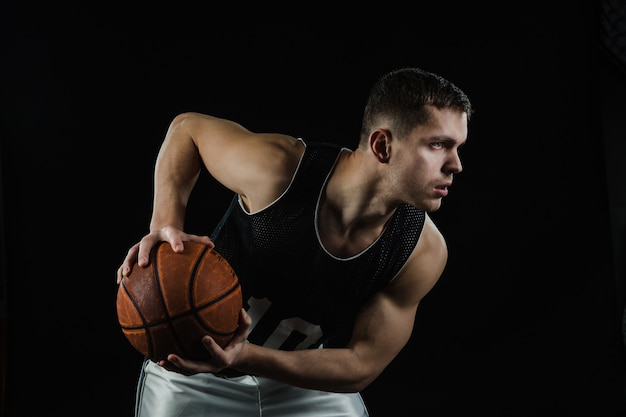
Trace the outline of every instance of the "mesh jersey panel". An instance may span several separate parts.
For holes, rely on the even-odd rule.
[[[342,148],[336,144],[308,143],[290,186],[278,200],[261,211],[251,214],[243,210],[236,196],[212,236],[217,249],[231,264],[241,281],[244,305],[253,319],[253,327],[248,338],[250,342],[286,350],[307,348],[344,346],[349,340],[356,315],[369,298],[392,280],[405,263],[417,243],[424,224],[425,212],[405,204],[398,208],[381,235],[369,248],[354,257],[340,259],[328,254],[320,244],[315,228],[315,214],[319,196]]]

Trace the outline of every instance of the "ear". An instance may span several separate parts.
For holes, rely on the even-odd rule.
[[[389,130],[383,129],[377,129],[371,133],[369,140],[370,149],[375,157],[382,163],[388,163],[390,157],[391,151],[391,134]]]

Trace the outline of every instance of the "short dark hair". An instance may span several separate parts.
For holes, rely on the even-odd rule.
[[[385,74],[375,83],[370,92],[364,111],[361,130],[361,142],[365,141],[377,124],[384,120],[389,122],[395,135],[402,138],[409,134],[415,126],[426,123],[429,117],[429,112],[423,106],[431,105],[437,108],[452,108],[466,113],[469,122],[472,112],[472,106],[468,97],[462,90],[448,80],[437,74],[413,67],[405,67]]]

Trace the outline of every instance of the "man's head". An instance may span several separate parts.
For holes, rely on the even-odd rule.
[[[467,124],[473,110],[468,98],[458,87],[438,75],[415,68],[404,68],[384,75],[372,88],[365,110],[360,142],[357,152],[368,157],[380,178],[379,183],[385,185],[377,190],[378,196],[387,195],[387,199],[403,202],[428,211],[438,210],[453,181],[453,175],[463,171],[458,151],[464,144],[468,135]]]
[[[428,122],[430,115],[427,105],[440,109],[449,108],[465,113],[468,121],[472,113],[472,106],[466,94],[451,82],[436,74],[417,68],[407,67],[390,72],[381,77],[371,90],[365,107],[360,137],[360,147],[367,147],[370,134],[377,128],[387,128],[395,138],[402,140],[417,126]]]

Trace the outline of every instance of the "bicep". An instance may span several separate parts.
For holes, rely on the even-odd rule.
[[[360,312],[354,327],[352,336],[349,346],[367,370],[364,374],[370,374],[370,382],[374,380],[396,356],[406,344],[411,336],[417,307],[417,303],[410,305],[400,303],[390,294],[386,291],[381,291],[373,297]]]
[[[371,366],[370,372],[378,375],[390,363],[406,344],[411,336],[419,303],[434,286],[440,277],[447,261],[447,249],[444,239],[432,221],[427,217],[420,241],[403,269],[392,283],[373,297],[360,312],[355,325],[350,345],[360,359]]]

